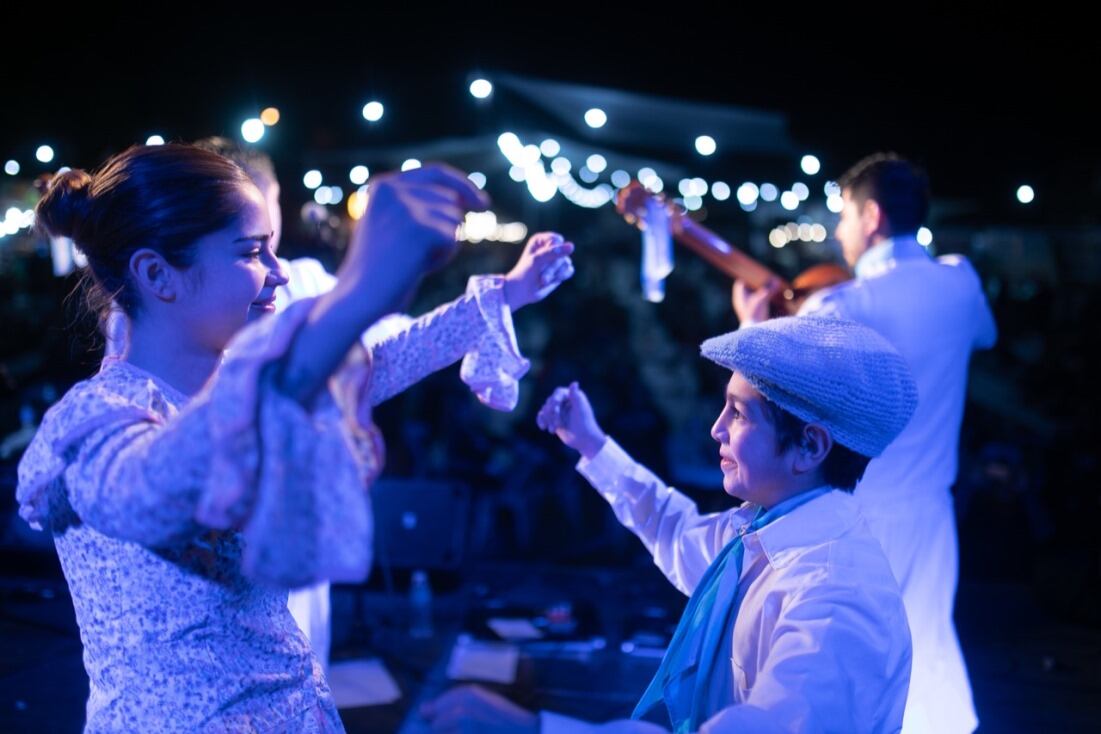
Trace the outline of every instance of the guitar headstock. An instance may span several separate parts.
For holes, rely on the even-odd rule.
[[[638,180],[632,180],[629,184],[618,191],[616,201],[616,210],[629,224],[638,225],[644,221],[648,202],[655,200],[665,205],[666,200],[663,195],[650,192]]]

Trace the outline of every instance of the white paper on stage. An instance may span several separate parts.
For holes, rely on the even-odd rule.
[[[401,691],[381,660],[374,658],[335,662],[331,665],[327,678],[335,702],[338,708],[350,708],[393,703],[402,697]]]
[[[541,639],[544,634],[527,619],[519,618],[492,618],[487,621],[487,626],[502,639],[508,641],[517,641]]]
[[[510,684],[515,681],[519,655],[516,647],[506,643],[483,642],[461,637],[453,648],[447,669],[447,676],[453,680],[471,680]]]

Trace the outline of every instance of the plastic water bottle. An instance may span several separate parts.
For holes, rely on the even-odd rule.
[[[412,638],[421,639],[430,638],[433,634],[432,609],[432,594],[427,575],[424,571],[417,570],[412,575],[409,593],[410,611],[410,624],[409,633]]]

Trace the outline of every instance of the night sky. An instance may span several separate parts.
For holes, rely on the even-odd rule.
[[[608,6],[556,7],[542,12],[429,15],[429,10],[371,13],[314,3],[293,12],[195,11],[183,6],[107,12],[81,17],[35,4],[5,10],[0,155],[34,166],[33,149],[47,141],[59,152],[55,164],[90,167],[108,155],[155,132],[180,141],[217,133],[238,137],[240,122],[271,104],[284,116],[268,145],[280,165],[302,152],[406,143],[471,132],[506,122],[475,109],[466,88],[472,73],[504,72],[785,113],[795,142],[821,157],[825,174],[835,176],[856,159],[878,149],[896,150],[928,168],[935,198],[966,202],[972,224],[1062,225],[1095,224],[1101,196],[1101,152],[1091,114],[1089,71],[1095,63],[1087,25],[1063,18],[1058,25],[1025,17],[964,17],[961,13],[917,14],[913,8],[846,9],[851,21],[835,10],[818,17],[781,7],[765,18],[733,12],[727,5],[677,5],[650,19],[638,8],[629,20],[612,15]],[[359,113],[365,100],[386,99],[386,125],[367,126]],[[1029,208],[1017,204],[1014,191],[1023,182],[1035,187],[1038,199]]]

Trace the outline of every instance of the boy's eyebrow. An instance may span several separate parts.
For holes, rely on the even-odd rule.
[[[753,397],[740,396],[727,391],[727,401],[730,403],[736,403],[740,405],[739,412],[749,415],[752,410],[752,416],[760,415],[759,411],[764,407],[760,405],[758,400]]]

